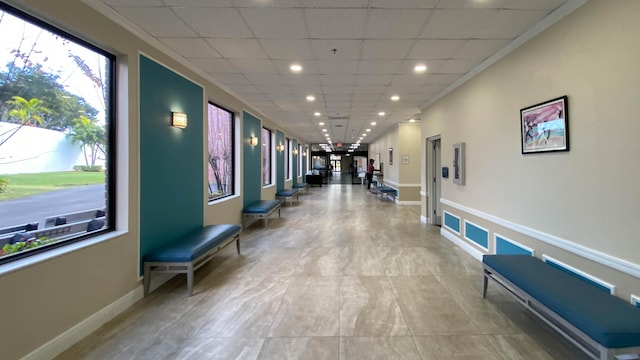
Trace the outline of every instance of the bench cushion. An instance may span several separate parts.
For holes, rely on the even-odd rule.
[[[233,224],[219,224],[206,226],[204,228],[193,231],[149,253],[144,256],[144,261],[151,262],[189,262],[196,259],[241,230],[240,226]]]
[[[527,255],[484,255],[483,262],[497,273],[513,283],[532,297],[585,333],[599,343],[609,348],[631,347],[640,345],[640,310],[616,296],[607,293],[585,282],[566,272],[549,265],[537,258]]]
[[[289,197],[294,195],[298,193],[298,190],[296,189],[283,189],[285,190],[281,190],[276,193],[276,196],[283,197]]]
[[[296,183],[298,184],[293,184],[293,188],[305,188],[309,185],[306,183]]]
[[[281,200],[273,199],[275,200],[262,200],[251,204],[243,208],[243,213],[247,213],[249,214],[253,213],[258,214],[267,213],[275,208],[281,204]]]

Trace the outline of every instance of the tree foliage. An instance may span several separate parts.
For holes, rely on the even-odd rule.
[[[59,84],[59,75],[45,72],[41,65],[28,62],[22,68],[16,67],[14,63],[8,63],[5,71],[0,72],[0,111],[3,115],[2,121],[15,122],[15,118],[11,118],[7,115],[11,105],[7,102],[15,95],[27,99],[37,98],[51,111],[42,115],[42,122],[39,126],[49,129],[61,131],[71,129],[74,125],[74,120],[80,116],[95,119],[99,112],[82,98],[65,90],[63,86]]]
[[[80,143],[84,154],[86,165],[91,166],[95,166],[96,160],[99,154],[105,154],[105,136],[106,132],[104,126],[100,126],[85,116],[81,116],[73,120],[74,124],[72,131],[69,135],[73,143]]]

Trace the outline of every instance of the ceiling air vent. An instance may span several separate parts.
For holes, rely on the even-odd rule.
[[[350,118],[347,116],[328,116],[328,119],[331,120],[347,120]]]

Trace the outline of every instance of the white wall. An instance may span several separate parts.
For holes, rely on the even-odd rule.
[[[0,146],[0,174],[36,173],[58,171],[71,171],[75,165],[86,165],[80,144],[73,144],[69,138],[62,132],[29,126],[22,126],[11,123],[0,122],[0,142],[9,139]]]
[[[589,2],[468,82],[423,111],[423,139],[438,134],[442,135],[442,166],[452,167],[452,144],[466,142],[466,185],[454,185],[451,178],[442,181],[442,199],[449,203],[449,210],[465,217],[481,217],[491,232],[503,230],[503,226],[492,220],[503,220],[528,232],[526,236],[519,232],[523,243],[579,264],[605,277],[614,277],[595,264],[583,263],[585,258],[621,269],[634,276],[625,284],[620,284],[625,294],[640,287],[640,244],[637,240],[636,217],[640,212],[640,168],[637,164],[637,156],[640,152],[640,124],[636,115],[637,98],[640,93],[640,72],[636,69],[640,58],[640,22],[636,21],[640,10],[640,2],[631,0]],[[519,109],[564,95],[568,95],[570,152],[522,155],[520,147]]]

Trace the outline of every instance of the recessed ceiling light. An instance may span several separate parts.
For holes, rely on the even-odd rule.
[[[314,116],[318,117],[322,115],[321,114],[320,112],[316,112],[315,111]]]
[[[368,129],[365,130],[368,132],[370,132],[372,130],[368,128]]]
[[[374,126],[378,123],[375,122],[371,122],[370,125]]]
[[[322,129],[323,132],[327,132],[327,129]]]
[[[302,66],[298,64],[293,64],[290,66],[290,70],[295,73],[303,71],[302,70]]]
[[[418,73],[422,73],[426,71],[427,70],[427,66],[423,64],[417,64],[414,69],[415,72]]]
[[[363,133],[362,136],[365,137],[368,135],[365,133]]]
[[[409,121],[410,123],[414,123],[417,121],[414,119],[410,119]]]
[[[383,111],[382,111],[377,114],[380,116],[384,116],[387,114]]]
[[[391,101],[397,101],[401,98],[397,95],[394,95],[390,97]]]
[[[326,124],[323,122],[319,122],[320,127],[321,126],[324,126]]]
[[[315,97],[312,95],[308,95],[306,98],[307,101],[311,102],[315,101]]]
[[[323,134],[327,137],[331,136],[327,133]]]

